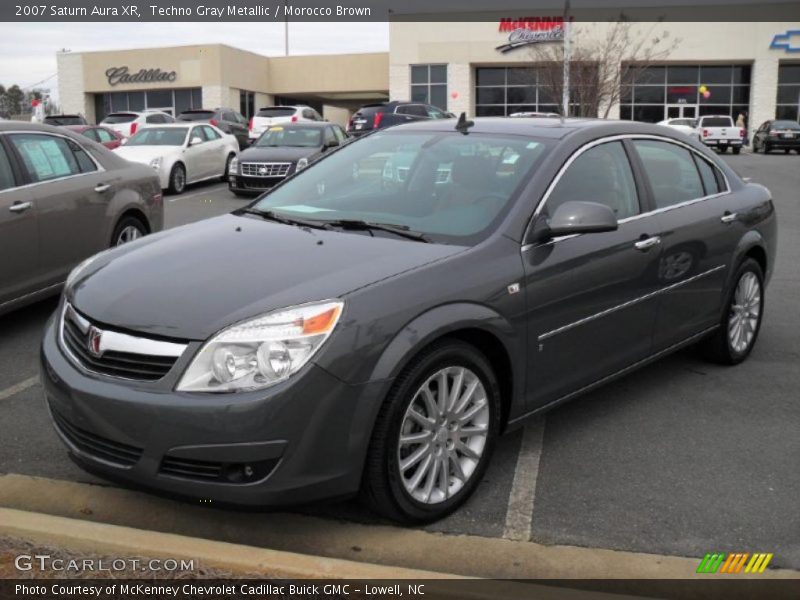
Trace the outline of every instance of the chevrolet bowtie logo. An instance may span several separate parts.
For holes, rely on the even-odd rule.
[[[90,354],[96,357],[100,357],[102,353],[101,344],[103,332],[95,327],[90,325],[87,336],[87,348]]]
[[[784,33],[775,35],[770,46],[770,49],[782,49],[788,53],[800,53],[800,30],[789,30]]]

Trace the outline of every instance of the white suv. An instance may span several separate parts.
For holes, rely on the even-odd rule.
[[[249,138],[251,142],[255,141],[270,126],[282,123],[295,122],[307,122],[324,121],[323,117],[315,110],[308,106],[298,105],[296,106],[275,106],[262,108],[249,120]]]
[[[133,111],[123,111],[111,113],[102,120],[99,124],[115,131],[126,138],[131,136],[136,133],[137,129],[146,125],[153,125],[174,123],[175,119],[170,114],[156,110],[146,110],[141,112]]]

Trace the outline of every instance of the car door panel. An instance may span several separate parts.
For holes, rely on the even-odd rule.
[[[554,185],[534,221],[547,220],[561,203],[568,201],[597,202],[610,208],[618,218],[618,230],[561,237],[523,247],[528,322],[529,366],[529,407],[533,410],[623,369],[649,356],[652,351],[652,333],[656,317],[657,270],[661,252],[658,219],[648,212],[645,191],[630,164],[629,153],[620,141],[601,141],[577,152]]]
[[[45,287],[39,261],[39,236],[36,216],[37,212],[33,202],[30,187],[0,190],[0,258],[0,305],[19,297]]]

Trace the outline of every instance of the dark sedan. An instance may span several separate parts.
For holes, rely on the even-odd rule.
[[[96,143],[63,127],[55,127],[16,122],[2,122],[0,126],[0,314],[22,305],[59,292],[72,268],[88,257],[111,246],[120,245],[163,228],[163,205],[159,182],[151,168],[126,162]]]
[[[335,124],[324,122],[303,122],[271,126],[257,140],[252,146],[240,152],[231,164],[228,173],[229,188],[234,194],[242,196],[259,194],[281,182],[288,176],[304,168],[311,162],[317,159],[330,149],[338,147],[346,141],[347,137],[342,128]]]
[[[753,151],[766,154],[777,149],[782,150],[788,154],[792,149],[800,153],[800,124],[794,121],[786,120],[774,120],[763,123],[756,131],[753,138]]]
[[[41,377],[57,433],[79,465],[102,476],[193,499],[274,507],[356,494],[382,515],[405,522],[431,521],[462,505],[482,479],[498,436],[548,409],[685,346],[698,343],[710,359],[731,365],[745,360],[755,345],[763,315],[765,288],[775,265],[776,217],[769,190],[746,182],[704,146],[664,127],[631,122],[518,118],[465,120],[399,126],[349,144],[315,162],[243,210],[146,238],[113,250],[75,272],[43,340]],[[382,166],[389,161],[404,168],[403,176],[387,186]]]

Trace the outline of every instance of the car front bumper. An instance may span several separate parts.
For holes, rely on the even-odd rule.
[[[228,186],[231,191],[240,193],[257,195],[272,188],[279,183],[283,181],[286,177],[251,177],[232,174],[228,176]]]
[[[187,394],[143,384],[90,374],[74,364],[62,350],[55,318],[48,323],[41,347],[41,374],[47,406],[56,431],[75,461],[85,469],[104,478],[196,501],[264,507],[294,505],[324,499],[349,496],[357,492],[374,420],[387,388],[387,382],[348,385],[314,364],[308,365],[288,381],[260,391],[237,394]],[[187,357],[178,361],[174,369],[184,368]]]

